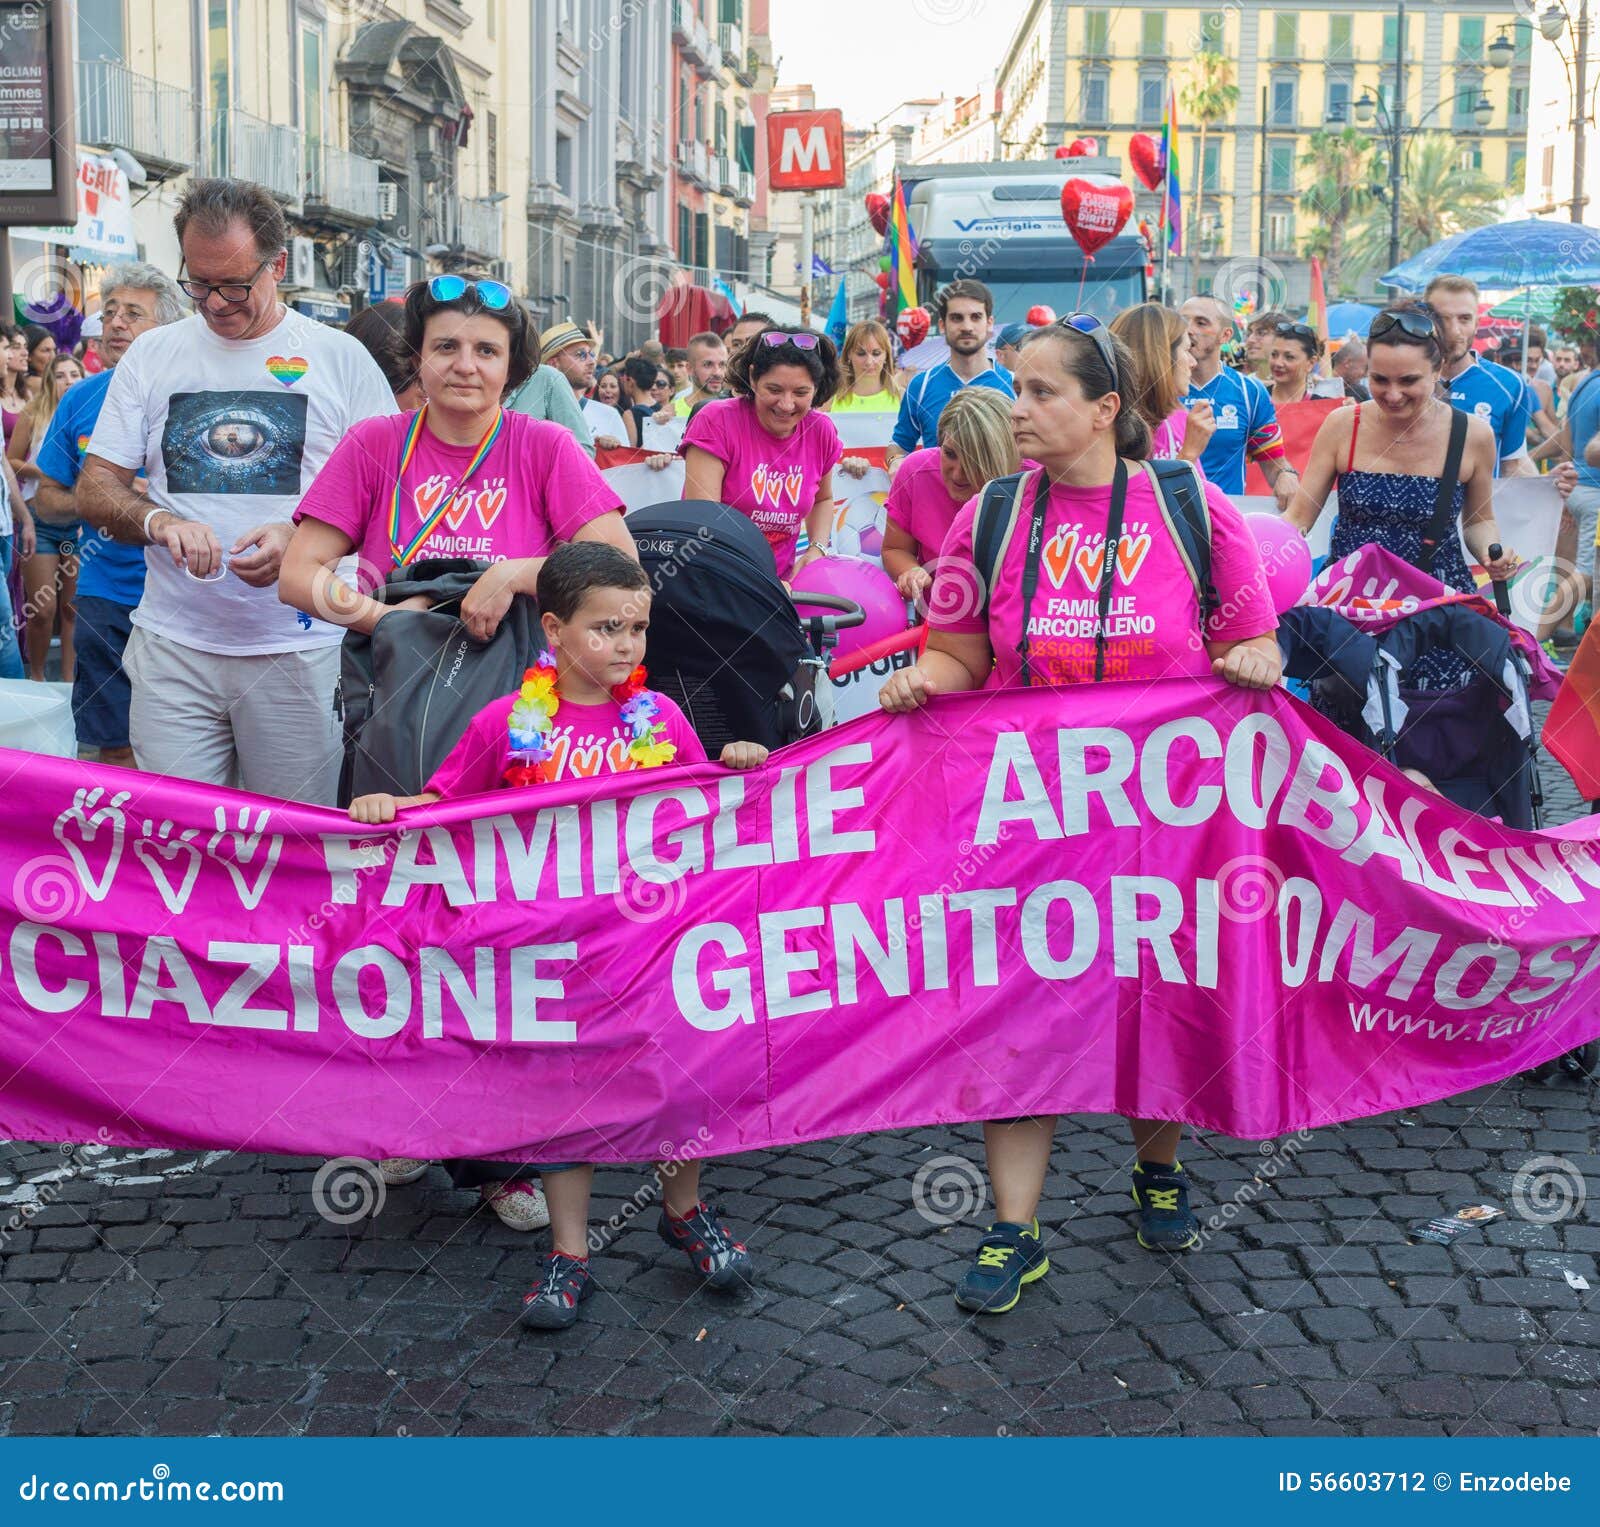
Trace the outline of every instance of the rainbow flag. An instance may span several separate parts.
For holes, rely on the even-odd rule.
[[[1567,770],[1584,800],[1600,800],[1600,621],[1590,625],[1570,665],[1549,712],[1542,733],[1543,745],[1553,758]]]
[[[1181,199],[1179,166],[1180,148],[1175,88],[1170,85],[1162,123],[1161,150],[1164,187],[1159,224],[1167,229],[1168,247],[1173,254],[1181,255],[1183,251]]]
[[[1327,327],[1327,304],[1322,267],[1318,257],[1313,256],[1310,260],[1310,303],[1307,322],[1325,342],[1328,338]]]
[[[916,289],[915,261],[917,246],[909,215],[903,184],[896,176],[888,234],[893,276],[892,289],[895,297],[894,316],[918,305]]]

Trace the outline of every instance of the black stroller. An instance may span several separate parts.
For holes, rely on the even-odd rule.
[[[1542,800],[1538,769],[1538,747],[1529,706],[1529,668],[1505,625],[1460,604],[1418,609],[1375,638],[1334,610],[1318,606],[1298,606],[1280,615],[1278,635],[1286,676],[1308,683],[1313,705],[1342,729],[1395,764],[1425,773],[1444,796],[1464,808],[1527,831],[1540,828]],[[1442,651],[1465,660],[1473,677],[1463,688],[1437,691],[1402,688],[1398,678],[1427,654]],[[1543,1081],[1559,1073],[1586,1078],[1600,1066],[1600,1041],[1591,1042],[1527,1074]],[[1504,584],[1495,588],[1502,615],[1508,613]]]
[[[685,500],[650,506],[628,514],[627,523],[653,591],[647,661],[651,685],[680,705],[712,759],[729,740],[749,740],[774,749],[826,728],[832,721],[832,687],[827,678],[828,653],[836,644],[838,631],[864,623],[866,614],[853,601],[807,592],[805,604],[830,613],[800,616],[777,574],[772,549],[751,520],[732,508],[708,501]]]

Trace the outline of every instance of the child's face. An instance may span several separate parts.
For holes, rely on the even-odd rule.
[[[651,595],[649,590],[602,587],[589,590],[568,622],[559,622],[553,614],[543,616],[544,629],[553,651],[598,688],[609,689],[625,681],[644,658]]]

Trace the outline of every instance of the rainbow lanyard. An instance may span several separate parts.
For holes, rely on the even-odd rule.
[[[405,567],[414,561],[423,546],[435,531],[453,506],[458,495],[479,469],[493,448],[503,428],[505,412],[498,409],[496,418],[479,442],[470,461],[453,488],[425,520],[408,543],[401,545],[402,497],[404,476],[413,456],[424,425],[427,407],[425,402],[413,417],[403,444],[392,496],[389,527],[390,548],[396,567]]]

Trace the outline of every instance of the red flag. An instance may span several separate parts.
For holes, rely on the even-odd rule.
[[[1591,625],[1572,661],[1546,721],[1542,739],[1546,750],[1570,773],[1582,798],[1592,801],[1600,799],[1600,623]]]

